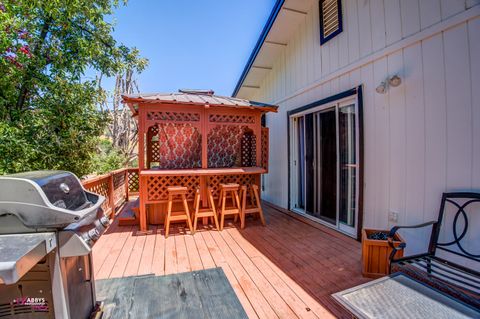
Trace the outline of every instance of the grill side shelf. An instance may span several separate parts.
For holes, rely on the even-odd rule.
[[[55,234],[54,232],[48,232],[44,233],[32,233],[0,235],[0,284],[11,284],[15,283],[44,257],[57,246]]]

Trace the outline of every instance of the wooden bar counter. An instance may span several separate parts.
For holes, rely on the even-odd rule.
[[[196,188],[199,187],[201,192],[202,207],[208,207],[207,194],[209,186],[212,191],[214,199],[218,197],[220,183],[237,183],[241,185],[255,184],[260,187],[260,176],[268,171],[264,168],[260,167],[233,167],[231,168],[203,168],[181,169],[156,169],[144,170],[140,172],[140,187],[146,191],[140,193],[140,230],[145,231],[148,229],[147,224],[158,224],[162,223],[166,210],[167,195],[166,190],[168,186],[184,186],[188,188],[187,200],[193,200]]]
[[[230,168],[204,168],[182,169],[155,169],[145,170],[140,172],[140,176],[189,176],[191,175],[198,176],[230,175],[258,174],[263,174],[267,172],[267,170],[261,167],[234,167]]]

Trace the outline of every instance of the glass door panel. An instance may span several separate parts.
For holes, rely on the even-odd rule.
[[[351,235],[356,236],[358,201],[358,124],[356,103],[350,100],[350,102],[339,103],[297,116],[293,118],[292,161],[291,171],[294,175],[292,179],[292,198],[291,207],[295,209],[300,213],[314,218]]]
[[[298,178],[297,179],[297,200],[296,207],[301,209],[305,209],[305,145],[304,141],[305,141],[304,135],[305,131],[304,126],[304,117],[298,118],[296,129],[297,129],[296,135],[297,137],[297,145],[298,149],[296,161],[297,173]]]
[[[311,175],[313,180],[311,192],[314,211],[313,209],[312,215],[328,222],[332,224],[336,224],[337,179],[336,168],[337,155],[336,144],[336,116],[335,108],[318,112],[313,114],[314,119],[312,132],[313,138],[312,148],[313,150],[313,156],[312,167],[314,168]]]
[[[357,203],[356,199],[357,195],[357,175],[358,165],[357,161],[356,132],[356,114],[355,105],[352,104],[339,108],[338,116],[339,128],[339,181],[339,222],[350,227],[355,227],[355,219],[357,207]]]

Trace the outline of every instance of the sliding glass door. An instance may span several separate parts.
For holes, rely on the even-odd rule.
[[[290,208],[294,211],[298,212],[351,235],[356,236],[358,212],[358,153],[359,149],[358,133],[357,104],[355,99],[344,101],[322,106],[291,116],[291,159],[290,163],[291,181],[291,197]]]

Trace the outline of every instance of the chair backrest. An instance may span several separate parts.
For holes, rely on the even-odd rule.
[[[456,193],[443,193],[437,227],[433,228],[430,246],[430,251],[437,256],[473,271],[480,272],[480,193],[466,192],[458,192]]]

